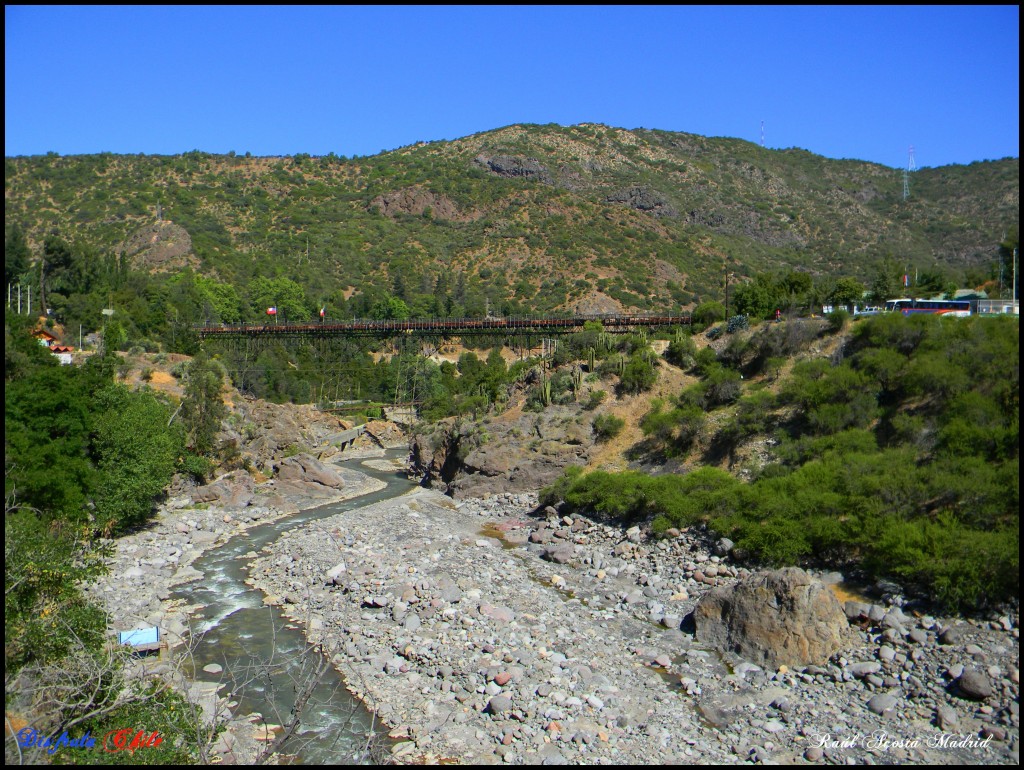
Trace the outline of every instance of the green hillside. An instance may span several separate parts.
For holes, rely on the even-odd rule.
[[[909,199],[904,200],[902,172],[876,164],[823,158],[801,150],[769,150],[744,141],[646,129],[628,130],[585,124],[572,127],[516,125],[448,142],[420,143],[370,157],[244,157],[195,151],[176,156],[114,155],[8,157],[5,162],[6,234],[10,245],[13,228],[25,237],[28,258],[8,271],[8,282],[38,283],[37,260],[45,255],[47,237],[58,237],[69,245],[68,269],[48,288],[59,321],[94,325],[101,302],[70,298],[101,289],[114,302],[133,272],[133,292],[168,298],[143,335],[167,326],[169,314],[181,321],[257,319],[271,303],[292,318],[310,318],[324,305],[333,316],[368,315],[394,297],[413,315],[481,315],[488,309],[502,313],[676,309],[722,298],[725,266],[738,282],[765,272],[805,271],[814,277],[819,300],[838,276],[854,276],[868,285],[880,271],[901,275],[906,268],[964,286],[978,286],[996,277],[999,244],[1018,225],[1019,162],[1018,158],[914,171]]]

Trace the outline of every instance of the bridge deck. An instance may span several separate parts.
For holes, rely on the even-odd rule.
[[[606,315],[602,316],[579,316],[564,318],[538,318],[522,317],[471,319],[372,320],[330,321],[295,324],[207,324],[194,327],[200,338],[212,337],[277,336],[340,336],[385,335],[400,333],[447,335],[489,334],[568,333],[582,330],[587,322],[599,322],[607,332],[624,332],[637,328],[680,325],[690,325],[690,315]]]

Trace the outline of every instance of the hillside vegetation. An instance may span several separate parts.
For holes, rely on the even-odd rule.
[[[640,423],[648,439],[634,450],[634,457],[689,472],[653,474],[637,471],[613,473],[572,468],[542,496],[546,503],[627,520],[652,519],[655,531],[701,524],[735,541],[739,555],[769,563],[848,568],[874,579],[892,579],[951,608],[965,610],[1009,600],[1019,592],[1019,325],[1015,318],[942,319],[938,317],[885,315],[855,322],[830,358],[807,354],[810,346],[841,329],[842,314],[833,326],[805,321],[766,325],[749,336],[737,335],[718,352],[684,341],[666,353],[700,377],[667,403],[657,402]],[[747,482],[717,466],[752,443],[771,446],[770,461],[756,466]]]
[[[1017,226],[1019,201],[1019,159],[917,170],[905,201],[899,170],[853,160],[831,160],[800,150],[769,150],[744,141],[673,132],[588,125],[515,125],[449,142],[420,143],[371,157],[243,157],[194,151],[175,156],[112,155],[18,157],[5,159],[6,234],[24,237],[24,255],[8,272],[8,281],[38,287],[41,257],[48,305],[69,328],[96,329],[104,303],[133,307],[128,332],[137,338],[168,337],[173,323],[254,321],[273,305],[288,321],[315,318],[323,307],[329,317],[449,316],[633,309],[679,309],[722,298],[725,271],[737,285],[761,273],[803,272],[815,278],[802,300],[812,305],[827,301],[835,278],[846,275],[869,285],[881,272],[893,281],[907,269],[959,287],[997,280],[998,245]]]

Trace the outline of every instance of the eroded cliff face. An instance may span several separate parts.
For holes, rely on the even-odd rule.
[[[439,488],[456,498],[481,497],[502,492],[536,491],[557,479],[568,465],[586,465],[594,445],[591,414],[574,405],[549,407],[541,413],[521,412],[494,416],[478,421],[456,418],[443,420],[413,435],[410,442],[412,469],[425,486]]]

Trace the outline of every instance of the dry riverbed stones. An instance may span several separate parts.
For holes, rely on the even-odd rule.
[[[816,580],[790,573],[791,593],[802,595],[817,648],[795,659],[735,652],[733,635],[720,642],[693,632],[694,608],[709,595],[770,578],[730,562],[731,546],[694,529],[656,540],[639,527],[623,528],[538,508],[532,495],[508,493],[458,503],[428,489],[290,531],[253,563],[250,580],[268,594],[287,598],[284,607],[314,641],[325,643],[348,683],[402,739],[401,760],[522,764],[796,763],[1016,763],[1019,728],[1018,619],[1015,611],[991,620],[940,619],[901,610],[896,591],[890,604],[851,600],[841,605]],[[766,635],[761,647],[801,645]],[[786,604],[784,592],[761,597],[766,603]],[[758,607],[756,594],[747,611],[754,623]]]

